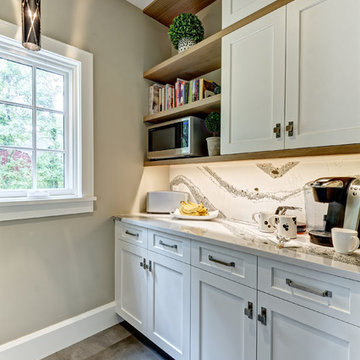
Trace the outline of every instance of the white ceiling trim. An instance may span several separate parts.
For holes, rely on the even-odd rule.
[[[127,0],[128,2],[141,9],[142,10],[152,2],[154,0]]]

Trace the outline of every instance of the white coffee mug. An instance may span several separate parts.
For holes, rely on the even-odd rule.
[[[276,227],[277,236],[280,238],[287,240],[294,239],[297,237],[297,217],[294,215],[274,215],[269,219],[271,224],[275,227]]]
[[[343,254],[350,254],[354,252],[359,246],[359,240],[357,231],[349,229],[339,228],[332,228],[331,232],[332,234],[332,242],[336,252]]]
[[[257,212],[252,215],[252,219],[258,224],[258,229],[262,232],[264,232],[271,233],[275,231],[275,227],[270,223],[269,219],[274,215],[273,213],[263,212]]]

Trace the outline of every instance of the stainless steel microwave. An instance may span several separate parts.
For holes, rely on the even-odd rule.
[[[202,156],[207,155],[206,137],[211,136],[205,127],[204,120],[191,116],[190,116],[179,119],[170,121],[155,125],[149,126],[147,129],[147,158],[151,160],[173,158]]]

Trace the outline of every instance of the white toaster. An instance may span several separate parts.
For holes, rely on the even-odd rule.
[[[147,210],[146,208],[147,213],[169,213],[173,212],[177,208],[179,208],[181,201],[187,201],[189,194],[185,192],[171,191],[155,191],[153,192],[148,192],[147,195]]]

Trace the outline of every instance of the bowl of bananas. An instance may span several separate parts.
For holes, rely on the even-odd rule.
[[[189,220],[210,220],[215,218],[218,216],[219,212],[218,210],[212,211],[207,211],[209,210],[205,207],[204,207],[202,203],[198,204],[188,201],[189,202],[182,201],[179,208],[175,210],[172,214],[175,218]]]

